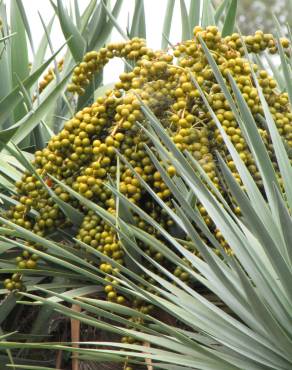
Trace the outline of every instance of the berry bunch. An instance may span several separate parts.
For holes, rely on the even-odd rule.
[[[180,43],[170,53],[148,49],[143,39],[135,38],[127,42],[110,44],[98,51],[89,52],[75,69],[68,90],[82,94],[92,78],[113,57],[125,58],[136,63],[129,73],[122,73],[114,88],[87,107],[78,112],[64,126],[63,130],[52,138],[44,150],[36,152],[33,163],[38,174],[61,199],[79,209],[85,215],[76,237],[119,263],[124,264],[124,251],[115,231],[93,212],[85,208],[74,199],[61,187],[50,180],[46,174],[51,174],[84,196],[114,214],[116,210],[115,197],[105,185],[108,181],[108,176],[115,178],[117,171],[117,149],[137,172],[166,204],[172,206],[170,191],[145,150],[145,144],[154,149],[152,144],[137,122],[143,124],[145,119],[138,96],[148,105],[161,121],[169,136],[180,150],[188,150],[201,165],[216,187],[222,191],[214,158],[215,150],[223,154],[236,180],[241,183],[233,161],[226,148],[220,133],[203,103],[199,92],[191,81],[191,75],[199,83],[218,119],[256,181],[261,186],[261,177],[251,153],[226,98],[216,80],[200,43],[199,36],[205,41],[227,83],[227,75],[231,73],[255,119],[263,113],[258,94],[251,75],[251,67],[255,70],[272,115],[280,133],[288,145],[292,148],[292,115],[287,94],[278,90],[276,81],[264,70],[255,65],[250,66],[249,62],[244,58],[241,38],[236,34],[223,38],[217,28],[212,26],[205,29],[198,27],[194,28],[194,39]],[[27,172],[20,182],[16,184],[18,205],[8,210],[7,217],[17,224],[43,236],[69,222],[36,175]],[[129,200],[142,208],[164,227],[171,229],[173,223],[147,193],[128,167],[121,163],[119,189]],[[244,38],[250,52],[258,53],[267,48],[273,53],[278,51],[273,37],[258,31],[253,35]],[[109,279],[104,291],[108,300],[123,304],[127,299],[118,292],[116,279]],[[23,252],[22,256],[16,258],[19,269],[36,267],[38,258],[35,254]],[[198,209],[207,224],[224,248],[229,248],[203,207],[198,204]],[[15,274],[4,282],[8,290],[21,289],[20,274]],[[161,263],[168,263],[160,253],[146,245],[140,244],[144,251]],[[271,141],[265,128],[259,120],[258,129],[272,157]],[[156,232],[134,213],[135,225],[151,233]],[[114,275],[116,271],[108,262],[101,260],[99,268],[103,271]],[[183,281],[188,280],[188,275],[175,266],[168,265]],[[136,301],[135,306],[146,312],[151,308]],[[167,171],[170,176],[176,176],[176,169],[169,164]],[[288,40],[282,39],[283,48],[289,48]],[[31,209],[37,210],[39,215],[32,217]],[[240,209],[234,205],[234,211],[240,215]],[[42,248],[34,244],[32,248]]]

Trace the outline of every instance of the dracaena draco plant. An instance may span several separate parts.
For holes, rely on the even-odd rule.
[[[254,278],[260,276],[251,263],[248,270],[242,260],[245,254],[238,255],[238,238],[250,246],[253,243],[266,246],[260,254],[247,254],[253,260],[259,255],[261,268],[269,261],[268,270],[285,288],[290,266],[278,266],[289,254],[287,235],[281,235],[282,224],[274,221],[276,216],[283,222],[277,206],[282,193],[283,205],[291,201],[290,183],[287,180],[290,171],[289,148],[291,146],[291,83],[287,77],[291,68],[289,41],[259,32],[244,38],[236,33],[226,36],[230,31],[230,22],[223,23],[222,36],[216,27],[195,27],[195,38],[177,45],[171,53],[155,52],[145,46],[145,41],[138,38],[120,43],[113,43],[98,51],[89,52],[75,69],[69,91],[83,94],[83,108],[65,124],[63,130],[50,140],[46,149],[36,152],[31,164],[25,154],[13,145],[19,125],[7,134],[12,133],[12,140],[6,147],[26,170],[12,198],[2,195],[9,207],[1,232],[4,250],[23,250],[17,258],[17,266],[12,277],[5,280],[5,287],[15,292],[29,289],[25,296],[36,299],[31,290],[41,290],[38,280],[31,277],[43,273],[47,276],[63,274],[69,279],[59,288],[77,288],[49,300],[39,297],[40,302],[83,321],[122,334],[122,346],[139,351],[126,361],[135,363],[158,344],[145,337],[146,333],[156,335],[150,315],[155,305],[174,316],[172,312],[160,303],[165,302],[165,285],[161,282],[174,283],[189,293],[194,291],[194,284],[200,283],[220,298],[236,317],[259,335],[270,334],[267,326],[256,325],[257,317],[266,310],[258,304],[258,312],[251,303],[253,321],[246,311],[238,313],[235,309],[253,300],[259,303],[246,286],[241,273],[246,276],[252,288],[257,287]],[[289,334],[278,346],[285,345],[270,362],[263,362],[253,353],[246,355],[241,347],[237,352],[225,338],[216,338],[217,342],[200,342],[199,350],[208,348],[207,354],[220,347],[211,364],[192,362],[194,368],[241,366],[244,360],[247,368],[273,367],[276,359],[283,357],[289,362],[284,348],[289,343]],[[92,86],[96,73],[114,56],[126,59],[127,70],[111,90],[93,104],[84,108],[89,86]],[[124,325],[127,320],[88,304],[82,305],[75,297],[86,294],[101,294],[97,283],[103,286],[108,302],[98,304],[131,317],[131,326],[139,331],[133,332],[126,327],[113,327],[93,320],[97,312]],[[261,63],[262,52],[280,53],[283,73],[277,73],[276,80],[265,71]],[[94,316],[80,316],[58,303],[63,300],[79,305]],[[147,356],[147,366],[177,366],[174,358],[164,365],[160,357]],[[262,216],[257,224],[252,217],[246,217],[253,210],[248,207],[248,200],[257,205],[255,213],[262,207]],[[102,356],[113,360],[121,360],[128,352],[102,354],[95,350],[95,358]],[[208,270],[222,285],[220,295],[209,281]],[[197,326],[189,342],[197,343],[196,333],[205,333],[205,328]],[[274,290],[275,285],[265,281],[267,270],[259,285]],[[214,218],[214,211],[230,216],[224,222]],[[281,251],[266,248],[274,244],[277,237]],[[258,54],[257,65],[252,63],[248,53]],[[77,235],[76,244],[80,249],[72,249],[71,237]],[[224,294],[227,290],[236,295],[240,303]],[[276,235],[273,239],[262,232],[265,228]],[[178,164],[183,164],[190,177],[188,179]],[[78,350],[81,359],[92,356]],[[238,231],[248,234],[249,245]],[[286,83],[286,93],[277,88]],[[227,10],[233,18],[234,5]],[[288,317],[281,312],[281,323]],[[58,284],[46,287],[58,290]],[[256,338],[263,346],[272,347]],[[76,280],[85,284],[76,286]],[[233,286],[243,279],[242,285]]]
[[[154,191],[126,157],[117,151],[117,176],[109,181],[106,186],[113,196],[117,212],[110,212],[54,177],[53,181],[116,232],[127,262],[123,264],[81,240],[75,239],[81,249],[111,267],[110,271],[92,266],[88,276],[93,277],[106,287],[113,283],[118,295],[126,297],[127,302],[142,301],[148,310],[138,310],[116,302],[93,298],[72,297],[44,290],[48,294],[54,296],[54,300],[23,292],[24,297],[35,300],[82,322],[104,330],[109,330],[127,339],[121,342],[80,342],[80,348],[38,344],[39,348],[59,348],[77,354],[80,360],[103,361],[126,361],[131,366],[142,365],[168,369],[290,369],[292,361],[290,348],[292,339],[291,314],[292,298],[291,285],[291,208],[292,202],[291,167],[289,152],[280,134],[250,59],[246,56],[251,72],[252,82],[257,92],[261,109],[255,119],[232,73],[223,76],[212,54],[201,39],[201,44],[217,83],[225,97],[257,166],[261,181],[255,178],[218,118],[208,96],[195,76],[188,71],[191,83],[200,95],[202,111],[208,112],[221,136],[230,157],[224,158],[220,151],[216,152],[219,186],[214,184],[198,160],[186,149],[178,148],[164,126],[145,102],[136,94],[144,119],[138,126],[148,140],[143,147],[171,193],[170,203]],[[145,191],[172,221],[169,229],[120,191],[120,168],[127,168],[139,182]],[[226,251],[200,212],[200,206],[204,208],[220,234],[232,252]],[[219,307],[194,288],[199,283],[214,294],[224,305]],[[167,324],[152,314],[154,307],[176,319],[175,324]],[[257,118],[264,125],[273,146],[267,147],[259,131]],[[78,314],[60,301],[80,306],[82,311]],[[135,215],[152,229],[144,229],[135,224]],[[36,241],[32,232],[26,231],[26,240]],[[36,249],[37,254],[47,259],[55,258]],[[231,159],[239,176],[235,176],[228,163]],[[180,275],[168,268],[172,263],[180,270]],[[72,269],[73,259],[68,253],[68,267]],[[53,253],[60,247],[50,241]],[[18,241],[19,246],[27,250],[33,249]],[[164,263],[156,259],[156,253],[162,255]],[[74,267],[80,269],[81,260],[77,259]],[[184,273],[188,275],[188,281],[179,277]],[[14,344],[6,343],[4,349]],[[13,227],[10,221],[5,223]],[[94,269],[99,276],[93,274]]]

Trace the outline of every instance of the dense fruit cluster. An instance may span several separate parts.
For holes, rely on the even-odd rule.
[[[56,68],[49,68],[45,74],[43,76],[41,81],[39,82],[38,87],[38,93],[44,92],[42,91],[47,88],[47,87],[51,82],[53,80],[56,78]],[[58,61],[57,66],[58,72],[60,72],[63,70],[64,64],[64,59],[62,59]],[[31,100],[35,101],[37,97],[36,93]],[[30,62],[29,68],[31,69],[32,66]]]
[[[254,35],[244,36],[243,40],[246,45],[248,52],[258,53],[268,49],[269,53],[274,54],[278,51],[277,43],[275,39],[272,34],[264,34],[261,30],[257,30]],[[241,55],[244,55],[244,50],[241,38],[239,34],[235,33],[230,36],[226,36],[225,40],[229,46],[236,50],[240,51]],[[289,41],[285,38],[281,38],[280,41],[284,49],[287,49],[289,46]]]
[[[55,77],[56,73],[57,72],[53,69],[55,68],[50,68],[43,77],[42,81],[39,84],[39,92],[42,92]],[[58,71],[61,72],[63,69],[64,63],[64,59],[62,59],[58,61],[57,66]]]
[[[82,94],[92,78],[112,57],[121,57],[136,63],[130,72],[122,73],[114,88],[98,99],[91,105],[76,113],[74,117],[65,123],[63,130],[49,141],[46,149],[35,153],[34,165],[38,174],[61,199],[79,209],[85,216],[76,237],[119,263],[124,264],[124,251],[115,231],[93,212],[84,208],[60,186],[51,181],[47,174],[51,174],[84,196],[115,215],[116,209],[113,194],[105,185],[109,176],[116,179],[117,167],[116,149],[120,152],[157,194],[171,207],[171,193],[151,161],[145,149],[145,142],[151,147],[151,143],[137,122],[143,123],[144,117],[137,94],[148,105],[161,121],[170,137],[179,149],[188,150],[201,165],[217,188],[221,190],[214,155],[215,150],[221,151],[239,184],[240,179],[220,133],[203,103],[199,92],[192,83],[190,75],[194,77],[208,97],[209,102],[226,132],[257,182],[261,186],[261,177],[244,138],[226,99],[215,79],[212,70],[202,49],[199,36],[205,41],[224,77],[229,73],[233,76],[254,117],[263,113],[258,94],[251,77],[251,66],[243,56],[241,40],[238,34],[222,38],[217,28],[212,26],[205,29],[198,27],[194,28],[194,39],[178,44],[170,53],[152,50],[146,47],[144,39],[135,38],[127,42],[110,44],[98,51],[89,52],[75,69],[69,91]],[[19,204],[7,211],[7,217],[17,224],[43,236],[68,223],[62,211],[35,174],[26,173],[20,182],[16,184]],[[275,80],[254,64],[253,68],[257,72],[260,84],[280,133],[290,147],[292,147],[292,116],[287,94],[279,92]],[[127,165],[121,164],[119,181],[120,191],[134,203],[141,207],[164,227],[171,228],[172,222],[146,192]],[[259,52],[267,48],[273,53],[277,50],[273,37],[258,31],[253,35],[245,38],[249,51]],[[118,293],[116,280],[110,278],[104,290],[109,300],[123,304],[127,298]],[[18,268],[36,268],[37,256],[24,251],[17,259]],[[207,225],[214,233],[224,248],[229,248],[219,231],[215,228],[204,207],[198,204],[198,209]],[[147,253],[161,263],[168,263],[160,253],[146,245],[140,245]],[[19,275],[5,281],[6,289],[20,289],[21,283]],[[267,147],[271,150],[271,141],[265,128],[259,121],[258,128]],[[153,229],[137,216],[132,215],[138,227],[154,234]],[[103,272],[115,274],[115,269],[107,262],[101,261],[99,267]],[[188,280],[188,275],[175,266],[167,265],[183,280]],[[137,301],[132,303],[146,313],[150,308]],[[175,168],[168,165],[167,170],[170,176],[176,176]],[[38,216],[31,217],[31,209],[38,211]],[[284,49],[289,46],[287,40],[281,40]],[[235,204],[234,212],[241,213]]]

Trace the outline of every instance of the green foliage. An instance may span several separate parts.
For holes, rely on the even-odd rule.
[[[185,325],[186,329],[165,324],[149,316],[109,302],[85,298],[80,301],[50,292],[51,295],[79,305],[85,309],[85,313],[77,315],[60,304],[53,304],[55,309],[92,326],[132,336],[150,346],[115,343],[95,343],[96,349],[89,350],[77,349],[80,358],[98,361],[106,354],[115,356],[121,360],[125,357],[142,361],[146,357],[152,361],[154,367],[169,369],[173,364],[182,368],[215,369],[290,369],[292,361],[291,352],[292,331],[287,323],[291,320],[292,297],[291,286],[291,252],[289,236],[292,220],[286,201],[285,192],[274,187],[274,197],[267,200],[257,190],[255,203],[253,200],[257,186],[216,118],[202,91],[201,94],[223,136],[242,179],[246,192],[241,189],[222,158],[217,158],[228,188],[240,206],[243,217],[235,217],[228,205],[223,207],[221,200],[207,188],[204,179],[189,167],[190,157],[179,152],[171,142],[160,123],[146,105],[143,109],[152,131],[145,130],[155,145],[158,157],[166,158],[176,169],[180,177],[188,188],[204,206],[217,226],[234,250],[234,258],[223,253],[223,258],[219,258],[212,249],[207,247],[187,215],[196,217],[195,210],[190,211],[179,196],[174,195],[177,213],[169,215],[188,233],[194,248],[198,248],[204,259],[198,258],[179,241],[164,230],[148,215],[140,212],[144,219],[162,232],[167,242],[189,262],[173,253],[168,245],[130,224],[126,225],[137,239],[149,244],[169,259],[173,258],[180,267],[217,296],[236,316],[229,314],[209,301],[142,251],[140,247],[125,234],[122,227],[118,227],[118,233],[131,244],[132,248],[158,270],[156,274],[138,262],[129,249],[124,249],[134,263],[156,282],[152,285],[127,267],[120,266],[118,277],[122,290],[132,297],[143,297],[156,307],[161,308]],[[114,226],[114,219],[105,211],[68,188],[66,189]],[[144,321],[137,331],[119,326],[124,316],[131,317],[135,314]],[[111,317],[116,323],[114,327],[96,318],[100,312],[112,311]],[[274,145],[278,140],[274,122],[266,111],[266,118]],[[267,167],[261,167],[260,158],[256,158],[257,163],[270,185],[274,180]],[[235,95],[238,113],[245,117],[244,98]],[[286,155],[284,147],[280,147],[276,152],[278,163],[282,164]],[[116,190],[112,188],[119,199],[124,201],[130,209],[139,210]],[[45,305],[51,305],[51,301],[29,294],[23,295],[40,301]],[[261,150],[258,143],[249,143],[256,154]],[[247,135],[253,135],[254,125],[246,125]],[[152,293],[140,287],[142,280],[146,287],[151,285]],[[92,254],[97,253],[93,248],[84,245]],[[289,175],[285,171],[281,173],[283,181]],[[101,349],[105,345],[118,349]],[[122,225],[125,221],[121,218],[118,222]],[[206,238],[211,237],[202,229]],[[10,348],[5,343],[2,348]],[[72,350],[67,345],[64,350]]]
[[[26,166],[13,148],[12,143],[18,144],[22,152],[21,156],[31,158],[29,151],[33,152],[39,145],[44,146],[55,130],[60,128],[57,117],[69,116],[75,108],[75,101],[68,102],[65,90],[68,79],[75,63],[74,58],[82,57],[86,45],[90,50],[94,47],[101,47],[104,42],[109,39],[114,24],[106,17],[96,17],[98,9],[103,8],[100,1],[91,1],[86,9],[75,21],[68,17],[68,13],[61,1],[56,9],[57,17],[69,47],[66,51],[63,46],[57,52],[52,51],[52,56],[47,59],[45,57],[50,42],[49,38],[53,25],[57,20],[55,15],[45,28],[39,45],[36,49],[33,42],[29,23],[24,5],[21,0],[11,2],[11,22],[7,19],[5,2],[1,2],[0,6],[1,28],[0,51],[0,71],[1,75],[0,102],[1,111],[0,116],[0,128],[1,172],[0,178],[1,196],[2,201],[1,210],[5,209],[7,205],[15,203],[10,197],[14,194],[14,184],[22,175]],[[74,280],[72,273],[66,273],[63,268],[51,268],[33,272],[30,276],[28,290],[34,290],[33,286],[41,282],[48,276],[55,276],[54,280],[60,278],[63,284],[55,285],[59,291],[66,290],[68,285],[66,279]],[[56,58],[60,59],[64,53],[66,62],[63,70],[59,72],[59,80],[53,80],[45,90],[38,92],[38,84],[42,76],[49,66]],[[11,259],[15,259],[15,253],[10,253],[11,247],[2,242],[0,267],[2,275],[15,272]],[[36,368],[44,368],[44,363],[28,359],[19,358],[17,354],[14,362],[28,369],[28,363]],[[11,308],[15,314],[23,311],[15,306],[9,305],[7,300],[3,300],[1,307],[5,308],[7,313],[1,312],[1,323],[5,322]],[[12,362],[9,353],[1,351],[0,357],[1,369],[9,369],[5,365]],[[113,15],[117,16],[121,7],[122,1],[117,0],[112,9]],[[47,336],[48,332],[47,325],[36,333]],[[74,287],[82,286],[82,279],[77,278],[73,284]],[[34,58],[29,69],[29,47]],[[44,323],[41,319],[44,310],[40,309],[38,321]],[[1,235],[9,235],[9,231],[2,228]],[[9,295],[9,301],[16,300],[15,295]],[[46,311],[48,320],[52,315],[52,311]],[[94,22],[95,30],[87,27]],[[99,33],[94,31],[98,28],[104,32]],[[37,329],[33,328],[31,334],[35,334]],[[1,295],[6,294],[5,290],[1,289]],[[102,79],[99,83],[95,88],[102,84]],[[28,37],[29,45],[25,42]]]
[[[292,205],[291,156],[280,136],[254,71],[252,75],[264,114],[256,118],[263,121],[270,135],[280,177],[275,171],[275,167],[257,129],[257,124],[235,80],[228,75],[229,86],[224,80],[212,54],[201,39],[206,57],[252,153],[263,182],[262,188],[255,182],[217,117],[198,81],[192,79],[203,99],[204,109],[208,111],[221,135],[242,181],[243,187],[238,184],[222,156],[218,155],[217,161],[221,179],[241,211],[241,216],[236,215],[230,205],[210,180],[202,167],[190,154],[178,150],[153,112],[142,103],[146,123],[141,127],[155,148],[155,152],[146,147],[146,151],[172,193],[174,209],[160,199],[124,157],[119,155],[120,160],[131,170],[151,197],[158,203],[180,231],[188,235],[189,242],[176,238],[148,214],[131,202],[118,191],[118,180],[107,185],[119,205],[115,216],[57,179],[52,178],[85,208],[94,212],[116,231],[122,243],[127,260],[125,267],[90,246],[71,237],[82,221],[82,213],[62,200],[45,184],[47,189],[73,226],[45,238],[9,221],[1,214],[18,200],[14,199],[15,185],[25,171],[34,172],[30,160],[39,142],[42,147],[62,126],[58,117],[71,117],[72,113],[88,105],[89,101],[105,91],[101,74],[88,87],[84,96],[76,101],[65,90],[73,68],[86,51],[101,47],[109,40],[112,29],[116,27],[123,37],[146,36],[144,1],[136,1],[133,19],[127,32],[118,25],[117,18],[123,2],[118,0],[111,6],[110,2],[91,0],[84,12],[80,14],[78,0],[74,2],[76,18],[72,17],[62,1],[52,2],[56,15],[45,28],[40,45],[35,50],[23,2],[11,1],[11,21],[7,20],[4,2],[0,4],[2,28],[0,67],[1,80],[0,95],[0,195],[1,201],[0,274],[23,273],[27,291],[6,296],[8,290],[0,289],[3,299],[0,304],[0,368],[49,369],[56,365],[29,358],[37,350],[61,350],[70,354],[78,354],[79,360],[121,362],[128,361],[130,365],[151,363],[154,368],[179,370],[190,369],[238,370],[243,369],[290,369],[292,365],[291,347],[292,291],[291,209]],[[56,312],[93,328],[136,339],[137,343],[104,342],[80,343],[80,349],[70,345],[41,343],[38,335],[48,342],[49,336],[46,320],[50,321]],[[222,1],[216,10],[211,1],[190,0],[190,8],[181,0],[182,38],[191,38],[194,25],[218,25],[226,36],[234,31],[237,1]],[[100,298],[100,293],[110,277],[119,281],[118,291],[131,299],[142,299],[171,317],[170,324],[142,312]],[[280,87],[286,90],[292,103],[291,73],[292,65],[280,42],[280,28],[276,22],[281,68],[277,67],[274,60],[264,55],[259,57],[260,62],[267,60]],[[141,249],[139,242],[146,244],[191,277],[191,281],[215,296],[222,303],[219,307],[190,285],[184,282]],[[9,320],[11,313],[19,318],[26,306],[36,311],[35,325],[25,338],[16,333],[17,326]],[[15,248],[37,254],[43,262],[34,270],[14,268]],[[206,226],[196,207],[198,203],[202,204],[235,255],[228,255]],[[45,61],[45,55],[50,42],[49,35],[57,18],[67,43]],[[63,54],[65,62],[62,70],[53,72],[58,76],[42,91],[38,91],[38,81],[51,62],[59,58]],[[168,46],[175,1],[168,0],[162,35],[162,49]],[[138,228],[131,219],[133,211],[162,235],[162,239]],[[97,267],[101,258],[117,269],[115,277]],[[34,242],[47,248],[43,250],[34,249],[26,242]],[[28,47],[34,54],[31,70],[28,64]],[[166,170],[170,164],[176,169],[176,176],[171,177]],[[82,312],[73,311],[72,305],[81,306]],[[129,318],[137,318],[128,326]],[[73,248],[73,242],[79,245],[79,249]],[[253,62],[246,51],[246,57]]]

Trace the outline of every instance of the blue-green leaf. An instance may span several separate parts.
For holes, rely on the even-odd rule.
[[[164,17],[163,29],[162,34],[161,47],[162,49],[166,49],[168,45],[168,41],[170,33],[173,15],[174,8],[175,4],[175,0],[168,0]]]
[[[48,44],[48,40],[46,34],[46,32],[44,32],[37,49],[33,62],[31,71],[33,72],[43,64],[44,59]],[[48,34],[52,33],[51,32],[55,17],[55,14],[50,20],[47,25],[46,28]]]
[[[69,39],[68,44],[73,57],[76,62],[81,61],[86,49],[86,42],[73,22],[64,6],[64,2],[61,0],[57,0],[57,12],[62,30],[64,35],[65,39]]]
[[[237,0],[231,0],[229,5],[227,13],[225,19],[222,31],[222,36],[224,37],[228,35],[232,34],[234,29],[236,16],[237,6]]]
[[[105,0],[101,0],[101,2],[108,16],[110,21],[114,26],[120,34],[125,40],[127,40],[129,39],[125,32],[123,30],[117,21],[116,17],[114,13],[109,11],[104,1]]]
[[[135,0],[135,7],[133,15],[131,28],[130,33],[130,38],[137,37],[146,38],[146,28],[145,17],[144,0]]]
[[[38,125],[40,121],[44,116],[47,111],[56,101],[65,87],[68,81],[71,76],[71,70],[62,80],[59,84],[57,84],[51,92],[44,99],[34,111],[29,112],[19,121],[8,129],[4,130],[0,132],[0,144],[7,143],[11,140],[16,144],[18,144],[31,133],[34,128]]]
[[[12,76],[11,74],[13,88],[18,85],[18,78],[23,81],[29,74],[29,65],[27,45],[26,38],[26,31],[19,8],[17,0],[11,0],[11,30],[16,33],[16,36],[11,39],[11,68]],[[14,119],[18,120],[23,117],[26,113],[24,106],[20,103],[14,108]]]
[[[21,95],[19,93],[19,86],[16,86],[13,90],[0,101],[0,127],[2,126],[9,115],[14,108],[22,99]],[[59,48],[56,53],[55,53],[44,63],[36,70],[32,74],[22,81],[23,86],[28,89],[33,85],[54,59],[58,53],[62,50],[65,44]]]
[[[32,35],[29,23],[22,0],[18,0],[17,3],[17,4],[22,21],[26,31],[27,36],[29,40],[33,56],[34,54],[35,56],[34,44]]]
[[[211,1],[209,0],[205,0],[203,1],[202,20],[202,27],[204,27],[204,28],[211,25],[216,25],[216,23],[214,17],[214,9]]]
[[[216,23],[216,25],[218,25],[221,17],[226,9],[228,5],[230,0],[223,0],[217,8],[214,15],[214,19]]]
[[[181,17],[182,33],[182,40],[189,40],[192,36],[192,32],[187,11],[186,5],[184,0],[180,0]]]
[[[200,23],[201,13],[201,9],[203,1],[199,0],[190,0],[189,13],[189,21],[191,28],[195,28],[194,27],[199,25]]]

